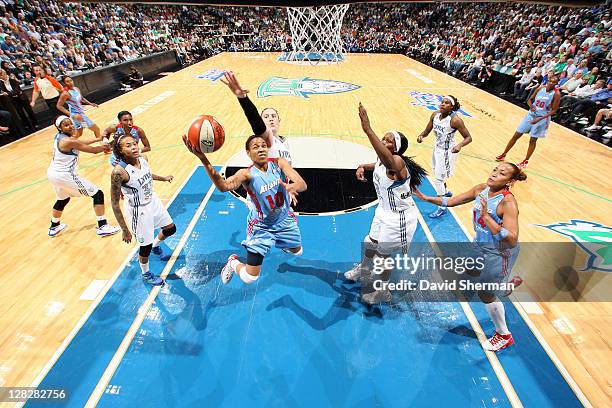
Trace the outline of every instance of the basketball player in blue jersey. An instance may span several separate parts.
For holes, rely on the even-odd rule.
[[[103,138],[108,140],[112,134],[116,140],[121,135],[129,134],[138,142],[142,141],[143,146],[140,150],[141,154],[151,150],[150,143],[143,129],[134,125],[133,122],[133,118],[131,113],[127,111],[120,111],[117,116],[120,124],[108,126],[103,133]],[[110,164],[114,167],[119,161],[113,153],[109,159]]]
[[[60,223],[60,218],[71,197],[79,197],[84,196],[93,198],[93,205],[98,224],[97,235],[102,237],[112,235],[120,231],[117,227],[108,224],[105,216],[104,195],[101,189],[88,180],[78,175],[78,163],[80,152],[93,153],[101,153],[108,149],[108,145],[90,146],[98,140],[85,141],[77,139],[75,128],[71,119],[66,116],[60,116],[55,120],[55,125],[58,130],[54,140],[52,161],[47,171],[47,176],[55,191],[57,199],[53,207],[51,222],[48,232],[49,237],[55,237],[68,226]]]
[[[131,134],[124,134],[115,138],[113,142],[114,155],[119,159],[118,164],[114,167],[111,177],[111,200],[114,213],[123,233],[123,241],[127,243],[132,241],[132,232],[139,246],[139,263],[143,281],[152,285],[160,285],[164,283],[163,279],[152,274],[149,270],[149,256],[151,252],[159,256],[161,260],[166,261],[171,257],[165,254],[160,245],[165,239],[176,232],[176,227],[169,213],[153,190],[153,180],[160,181],[172,182],[173,176],[162,177],[151,173],[146,156],[141,154],[136,140]],[[132,231],[127,226],[119,202],[122,193],[124,198],[124,206]],[[156,237],[154,232],[156,228],[161,228]]]
[[[253,134],[260,135],[264,137],[269,148],[268,158],[284,158],[292,165],[292,160],[287,139],[279,134],[280,124],[280,118],[278,112],[275,108],[266,108],[259,113],[253,103],[248,96],[249,91],[242,88],[233,72],[227,71],[221,80],[232,92],[237,98],[252,128]]]
[[[371,304],[391,302],[392,296],[384,284],[389,282],[392,271],[379,268],[371,268],[375,263],[375,257],[379,258],[381,264],[397,250],[406,254],[418,223],[416,207],[412,197],[412,192],[426,175],[425,170],[410,158],[403,156],[408,147],[408,139],[398,131],[387,132],[381,140],[372,130],[367,112],[363,106],[359,103],[359,113],[362,129],[366,134],[378,157],[377,163],[360,165],[356,172],[357,179],[365,182],[364,170],[373,170],[373,180],[378,199],[378,205],[368,234],[364,239],[365,250],[362,261],[344,275],[347,280],[355,281],[360,280],[365,283],[371,280],[370,269],[374,272],[374,280],[382,281],[378,289],[370,291],[371,288],[362,288],[362,301]]]
[[[516,287],[521,282],[518,277],[511,279],[512,268],[518,256],[519,250],[519,241],[518,204],[510,189],[514,182],[526,180],[527,176],[514,164],[505,162],[499,164],[494,169],[485,183],[477,185],[470,190],[451,198],[447,197],[432,197],[424,196],[419,190],[414,193],[421,200],[445,207],[452,207],[473,202],[473,224],[475,232],[474,245],[476,256],[484,257],[484,266],[478,279],[482,283],[514,283]],[[483,343],[484,348],[491,351],[498,351],[513,344],[514,340],[506,325],[504,304],[497,298],[498,294],[480,290],[477,295],[485,303],[487,311],[495,326],[495,334]],[[507,297],[507,293],[498,293]]]
[[[221,272],[222,283],[227,284],[236,273],[245,284],[252,284],[259,278],[263,260],[273,246],[293,255],[302,255],[301,236],[296,217],[291,210],[290,203],[296,203],[297,194],[307,189],[306,183],[284,158],[272,159],[268,157],[268,146],[265,138],[261,135],[252,135],[247,140],[245,146],[247,154],[253,163],[249,168],[240,170],[225,180],[210,163],[205,154],[195,149],[184,135],[183,140],[189,151],[198,157],[216,187],[223,192],[231,191],[243,186],[251,199],[247,221],[246,239],[242,243],[247,252],[246,263],[240,262],[235,254],[231,255]],[[282,180],[283,173],[293,182],[287,183]]]
[[[434,175],[433,185],[438,196],[445,196],[449,197],[453,194],[447,189],[447,180],[454,175],[455,167],[459,152],[464,147],[472,142],[472,138],[463,121],[456,112],[460,109],[460,103],[453,95],[443,97],[438,111],[432,114],[428,123],[425,129],[417,138],[417,143],[422,143],[423,140],[433,129],[435,137],[435,145],[432,154],[432,167]],[[429,218],[436,218],[445,214],[447,209],[439,206],[435,211],[429,214]],[[457,130],[464,139],[456,145],[454,137]]]
[[[547,83],[534,90],[527,101],[530,110],[519,125],[514,134],[508,143],[503,153],[495,158],[498,161],[503,161],[506,155],[520,138],[525,133],[530,133],[530,141],[525,159],[516,165],[522,168],[526,168],[530,158],[535,150],[538,139],[546,137],[550,122],[550,117],[555,114],[559,106],[560,97],[560,93],[556,87],[559,81],[558,76],[554,75],[549,77]]]
[[[83,104],[99,107],[98,105],[89,101],[83,97],[79,89],[74,86],[74,82],[72,78],[68,76],[64,76],[63,81],[65,87],[59,98],[56,106],[59,111],[69,116],[73,121],[76,131],[76,136],[81,137],[84,128],[88,128],[94,133],[96,140],[102,140],[100,133],[100,129],[85,113],[83,106]],[[64,104],[68,104],[68,109],[65,108]]]

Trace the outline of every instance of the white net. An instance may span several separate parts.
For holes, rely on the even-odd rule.
[[[288,15],[292,39],[292,50],[286,57],[286,61],[305,61],[316,64],[322,61],[333,62],[343,61],[343,51],[341,35],[341,27],[344,16],[348,8],[348,4],[314,7],[288,7]]]

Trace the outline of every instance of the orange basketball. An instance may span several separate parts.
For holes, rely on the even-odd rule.
[[[225,134],[224,129],[220,123],[211,115],[202,115],[195,118],[191,123],[187,129],[187,137],[192,146],[204,153],[209,153],[214,152],[221,148],[225,139]]]

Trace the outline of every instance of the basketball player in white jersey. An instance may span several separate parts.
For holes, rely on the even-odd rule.
[[[527,102],[530,109],[517,128],[514,134],[508,143],[503,153],[496,157],[496,161],[503,161],[506,155],[520,138],[525,133],[530,133],[530,140],[525,159],[521,162],[517,163],[517,167],[526,168],[530,158],[535,150],[538,138],[542,138],[546,137],[550,122],[550,117],[555,114],[559,106],[561,95],[556,87],[559,80],[557,76],[551,76],[546,83],[533,91]]]
[[[353,281],[371,278],[363,275],[369,272],[373,264],[382,265],[383,260],[393,255],[395,251],[407,252],[418,223],[416,207],[412,197],[412,192],[426,175],[425,170],[410,158],[403,156],[408,147],[408,139],[398,131],[387,132],[381,141],[372,129],[365,109],[360,103],[359,112],[362,129],[366,134],[378,157],[376,163],[360,165],[356,172],[357,179],[365,182],[364,170],[373,170],[373,180],[378,199],[378,205],[368,235],[364,238],[365,250],[362,262],[344,274],[345,278]],[[391,301],[392,296],[384,283],[388,283],[392,271],[373,267],[374,281],[380,281],[379,289],[362,295],[362,301],[373,304]]]
[[[456,112],[460,109],[460,103],[454,96],[449,95],[442,98],[439,110],[430,116],[430,120],[425,129],[417,138],[417,142],[421,143],[429,134],[433,128],[436,141],[432,156],[432,167],[434,174],[434,178],[433,185],[438,196],[452,197],[452,193],[447,188],[447,180],[453,176],[458,155],[462,148],[472,142],[472,138],[463,121]],[[435,211],[429,214],[429,218],[436,218],[441,216],[447,212],[446,208],[442,207],[438,207]],[[454,137],[457,130],[464,139],[456,145]]]
[[[252,128],[253,134],[262,136],[269,147],[268,157],[272,159],[283,158],[292,164],[291,156],[287,139],[279,134],[280,119],[276,108],[265,108],[260,114],[255,106],[247,95],[249,91],[242,88],[233,72],[228,71],[221,80],[237,97],[240,104]]]
[[[153,190],[153,180],[172,182],[173,176],[162,177],[151,173],[146,157],[141,155],[136,138],[128,133],[116,137],[113,142],[113,154],[119,160],[113,171],[111,177],[111,199],[113,211],[123,233],[123,242],[131,243],[133,233],[139,245],[139,262],[143,280],[152,285],[162,285],[164,280],[150,273],[148,259],[151,251],[164,261],[169,259],[160,246],[161,242],[176,232],[176,228],[170,215]],[[131,232],[126,223],[119,203],[121,193],[123,193],[125,210],[131,227]],[[156,228],[162,228],[156,238],[154,232]]]
[[[68,226],[59,222],[64,209],[71,197],[78,197],[83,196],[92,197],[98,225],[96,232],[101,237],[112,235],[120,231],[118,227],[108,225],[105,217],[104,194],[95,184],[77,174],[79,156],[80,152],[95,153],[101,153],[108,149],[108,145],[90,146],[99,140],[84,141],[79,140],[72,120],[66,116],[60,116],[55,120],[55,125],[58,130],[54,140],[52,161],[47,171],[47,175],[56,192],[57,200],[53,207],[51,224],[47,234],[51,237],[55,237]]]

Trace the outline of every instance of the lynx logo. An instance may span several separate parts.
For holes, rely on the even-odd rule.
[[[217,81],[218,80],[223,77],[225,71],[221,70],[214,69],[202,74],[196,75],[196,78],[204,80],[209,80],[213,82]]]
[[[589,269],[607,272],[612,272],[612,227],[607,226],[592,222],[580,220],[572,220],[568,223],[563,222],[549,225],[537,225],[569,237],[588,255],[585,267],[581,271],[591,270]]]
[[[435,94],[415,91],[408,92],[417,102],[412,102],[412,105],[417,106],[423,106],[430,110],[434,111],[439,109],[443,96]],[[459,109],[457,112],[467,117],[475,118],[463,109]]]
[[[361,87],[350,83],[331,80],[315,79],[306,77],[300,78],[290,78],[272,77],[262,83],[259,87],[256,95],[261,98],[271,96],[296,96],[304,98],[308,98],[312,94],[333,94],[353,91]]]

